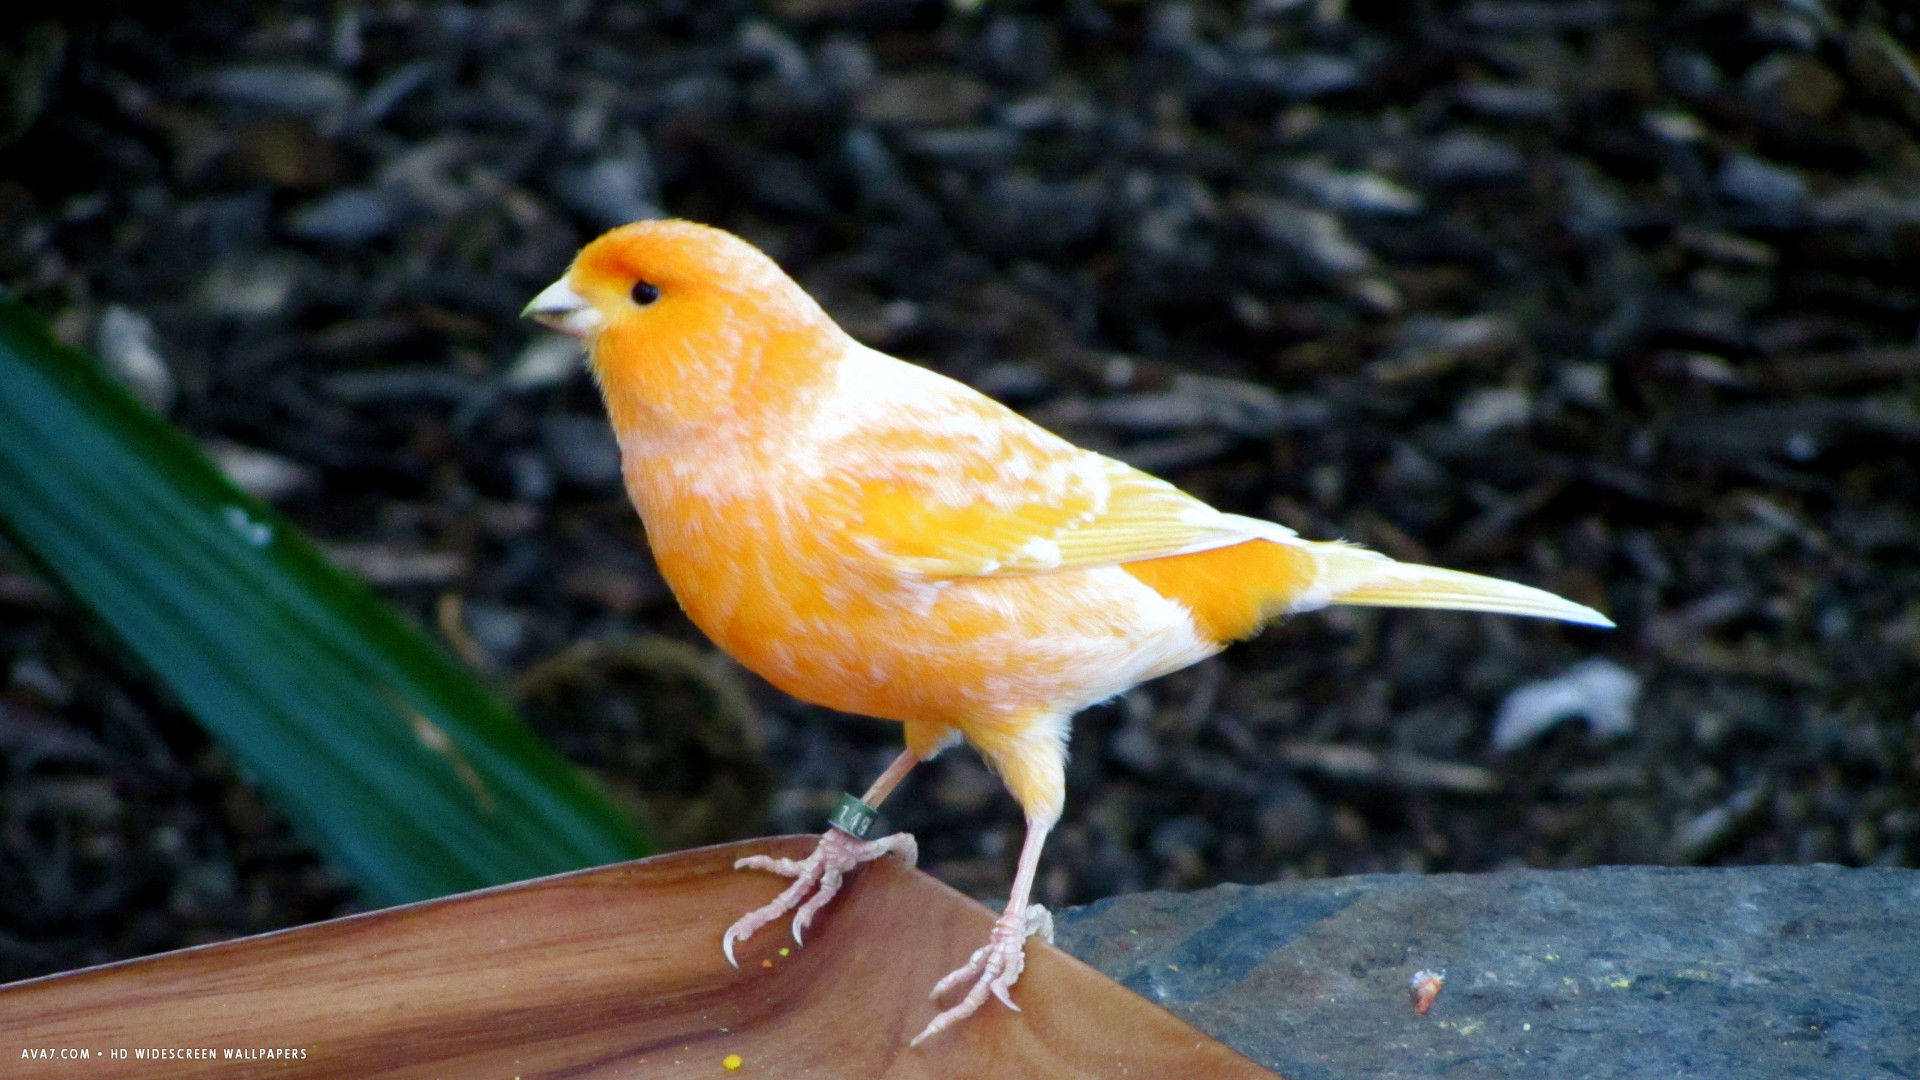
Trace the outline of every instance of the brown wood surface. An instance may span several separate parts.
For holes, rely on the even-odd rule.
[[[889,857],[860,870],[815,924],[805,948],[793,948],[784,919],[740,948],[741,969],[727,966],[718,943],[732,919],[775,895],[785,879],[730,869],[733,858],[756,851],[804,855],[813,839],[787,837],[691,851],[529,882],[0,987],[0,1077],[320,1077],[523,1080],[539,1078],[964,1077],[1145,1077],[1268,1078],[1272,1075],[1060,951],[1032,939],[1014,1013],[995,1003],[919,1049],[906,1043],[935,1012],[926,996],[933,983],[984,942],[993,915],[978,904]],[[293,1060],[230,1060],[224,1050],[289,1047],[305,1054]],[[213,1049],[215,1059],[136,1060],[137,1049]],[[21,1059],[26,1048],[87,1049],[88,1061]]]

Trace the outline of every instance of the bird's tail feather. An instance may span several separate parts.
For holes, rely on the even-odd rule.
[[[1613,627],[1612,621],[1594,609],[1529,586],[1468,573],[1396,561],[1372,551],[1339,543],[1309,543],[1319,569],[1311,599],[1299,607],[1319,606],[1319,602],[1345,605],[1478,611],[1546,618],[1601,627]]]

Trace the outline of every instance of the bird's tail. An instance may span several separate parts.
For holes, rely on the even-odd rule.
[[[1312,585],[1295,600],[1293,611],[1330,604],[1477,611],[1546,618],[1601,627],[1613,627],[1612,621],[1594,609],[1529,586],[1478,575],[1417,564],[1402,563],[1372,551],[1340,543],[1301,542],[1317,566]]]
[[[1124,568],[1144,583],[1188,608],[1200,633],[1219,643],[1246,638],[1274,617],[1319,609],[1331,604],[1480,611],[1549,618],[1602,627],[1614,625],[1600,612],[1538,589],[1487,577],[1398,561],[1350,544],[1305,541],[1278,526],[1254,522],[1269,536],[1225,547],[1125,564]]]

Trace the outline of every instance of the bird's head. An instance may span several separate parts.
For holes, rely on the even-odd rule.
[[[810,362],[843,335],[816,303],[763,252],[731,233],[684,220],[636,222],[607,232],[581,249],[567,273],[529,302],[522,315],[582,340],[618,427],[629,421],[697,421],[738,404],[737,397],[768,382],[804,380]]]

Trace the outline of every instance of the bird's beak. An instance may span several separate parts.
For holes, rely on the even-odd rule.
[[[601,315],[588,301],[569,286],[567,279],[563,277],[538,294],[522,311],[522,317],[529,318],[557,331],[579,338],[584,338],[599,328],[603,320]]]

